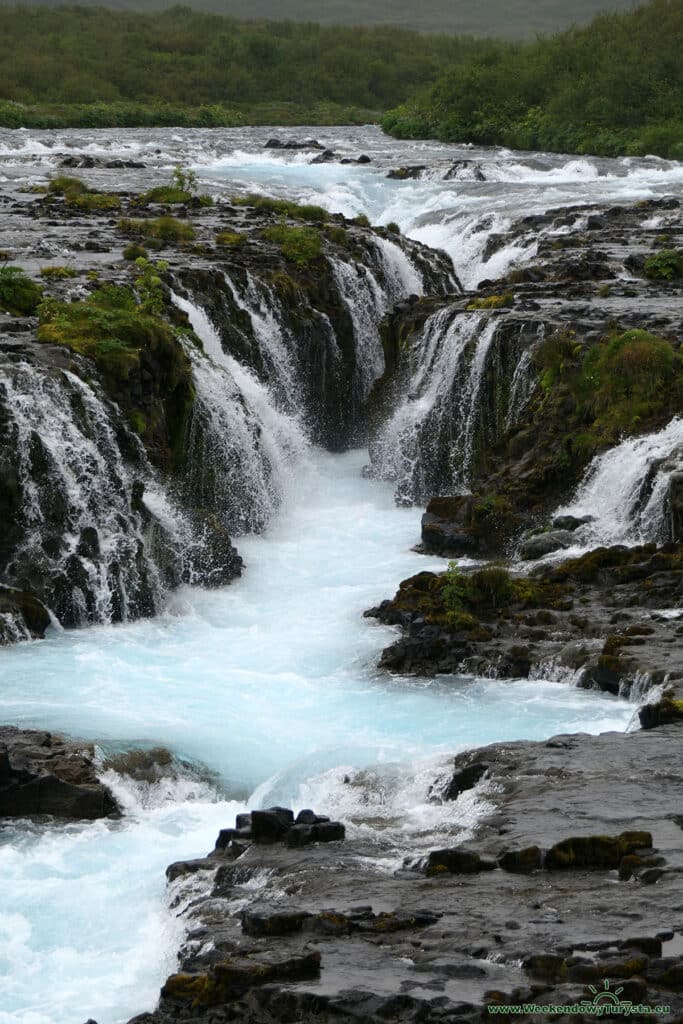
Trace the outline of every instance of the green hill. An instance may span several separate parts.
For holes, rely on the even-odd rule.
[[[577,28],[525,45],[492,43],[488,51],[472,55],[451,68],[438,83],[383,118],[383,128],[398,137],[432,137],[447,141],[499,144],[517,148],[612,155],[653,153],[683,159],[683,0],[655,0],[632,12],[599,16],[588,28]]]
[[[636,6],[637,0],[478,0],[422,0],[418,5],[412,0],[196,0],[190,6],[195,9],[211,11],[239,19],[288,20],[319,23],[325,25],[363,25],[392,26],[424,32],[466,33],[519,39],[532,38],[539,33],[551,33],[572,25],[585,23],[602,11],[624,10]],[[114,9],[154,11],[169,7],[167,0],[109,0],[107,6]]]

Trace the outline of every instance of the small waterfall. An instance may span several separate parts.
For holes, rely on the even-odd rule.
[[[511,380],[508,407],[505,420],[505,428],[509,429],[517,423],[536,388],[537,381],[532,369],[532,358],[534,350],[544,340],[546,332],[546,325],[542,323],[538,327],[536,344],[523,349]],[[524,331],[526,325],[522,324],[520,328],[520,338]]]
[[[482,312],[462,313],[447,307],[428,317],[417,343],[410,352],[409,378],[406,384],[407,400],[401,400],[375,440],[372,449],[373,464],[382,477],[396,481],[398,499],[420,500],[446,487],[449,491],[466,489],[470,472],[480,393],[490,349],[496,330],[496,319]]]
[[[304,427],[298,418],[280,410],[270,389],[247,368],[223,350],[218,332],[204,311],[192,302],[173,293],[173,302],[185,313],[204,347],[204,354],[189,342],[184,346],[192,363],[196,397],[189,433],[186,482],[187,498],[216,513],[229,530],[241,533],[263,529],[280,502],[294,464],[304,456],[308,443]]]
[[[19,531],[9,557],[6,575],[15,585],[32,589],[50,606],[65,625],[114,621],[152,612],[160,607],[165,580],[155,561],[152,534],[149,513],[142,503],[142,486],[138,481],[154,476],[140,445],[95,383],[84,381],[70,370],[48,371],[24,361],[8,369],[0,388],[0,401],[5,407],[4,425],[20,496],[17,520]],[[130,463],[123,460],[122,448],[129,453]]]
[[[576,530],[577,542],[592,546],[600,544],[631,544],[666,540],[666,501],[671,475],[683,467],[683,419],[676,417],[663,430],[644,436],[628,438],[617,446],[594,458],[572,502],[559,510],[556,515],[593,516],[592,521]]]
[[[384,358],[379,330],[380,320],[387,311],[389,304],[385,293],[370,270],[360,264],[329,258],[337,287],[352,320],[355,340],[356,370],[362,397],[366,399],[374,382],[382,374],[384,367]]]
[[[413,294],[424,295],[424,280],[422,275],[401,247],[396,243],[388,239],[378,236],[373,240],[379,252],[386,281],[386,289],[389,297],[394,302]]]

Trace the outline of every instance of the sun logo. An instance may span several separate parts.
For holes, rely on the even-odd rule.
[[[624,1008],[632,1003],[622,1001],[619,997],[623,990],[623,985],[613,990],[610,987],[610,980],[605,980],[602,989],[598,989],[592,985],[588,985],[589,989],[593,994],[593,1000],[586,999],[582,1000],[582,1005],[591,1006],[602,1006],[606,1007],[610,1006]]]

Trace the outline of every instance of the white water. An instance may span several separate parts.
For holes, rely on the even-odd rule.
[[[101,1024],[115,1024],[153,1005],[177,943],[174,919],[165,909],[163,872],[167,862],[208,852],[218,832],[244,804],[283,802],[336,814],[377,841],[378,855],[392,842],[394,862],[402,851],[440,842],[455,825],[472,825],[477,804],[460,800],[447,809],[427,803],[427,788],[455,750],[500,739],[543,738],[557,732],[625,729],[632,705],[552,681],[391,679],[373,667],[393,632],[361,617],[364,609],[393,593],[400,579],[431,564],[409,550],[419,537],[416,512],[395,508],[389,486],[360,479],[362,455],[324,456],[309,449],[300,422],[274,393],[226,354],[201,309],[187,308],[209,358],[194,357],[200,400],[218,425],[231,423],[225,400],[238,389],[245,401],[240,428],[248,452],[250,424],[259,423],[267,460],[246,466],[264,503],[284,498],[284,506],[266,534],[238,542],[248,568],[243,579],[221,592],[181,591],[158,619],[60,634],[0,652],[0,707],[5,721],[55,728],[107,743],[161,742],[219,772],[230,801],[195,782],[144,788],[114,782],[128,815],[122,822],[40,828],[17,822],[0,839],[0,1024],[75,1024],[91,1015]],[[396,220],[406,235],[448,250],[465,285],[504,273],[512,262],[533,254],[538,238],[532,231],[485,260],[483,250],[491,233],[505,231],[515,218],[561,205],[629,201],[677,191],[683,181],[683,165],[657,160],[594,160],[387,140],[374,128],[301,130],[42,132],[0,132],[0,165],[5,177],[16,184],[42,183],[68,151],[113,157],[134,155],[147,163],[147,171],[120,172],[121,187],[141,189],[165,180],[175,163],[196,165],[208,189],[219,195],[262,190],[386,224]],[[439,320],[413,378],[410,399],[394,426],[392,455],[411,461],[403,440],[426,419],[459,366],[468,338],[456,333],[445,346]],[[368,151],[372,166],[308,165],[312,153],[282,154],[262,150],[269,134],[317,138],[345,156]],[[382,242],[389,298],[421,290],[421,282],[399,247]],[[265,351],[276,361],[287,347],[255,296],[241,295]],[[589,508],[606,495],[602,484],[581,500],[608,532],[630,490],[619,490],[619,501]],[[452,161],[465,158],[479,162],[487,180],[443,180]],[[375,373],[376,336],[355,307],[355,329],[367,343],[366,380]],[[387,169],[410,163],[431,165],[424,180],[389,181]],[[475,391],[486,347],[481,334],[470,380]],[[110,187],[109,176],[96,170],[81,175],[95,186]],[[371,819],[384,818],[388,827],[375,834]],[[631,452],[642,473],[641,450]]]
[[[314,455],[302,469],[279,519],[265,536],[241,539],[240,548],[248,567],[245,578],[220,592],[184,591],[177,595],[165,615],[153,620],[52,635],[47,641],[22,644],[1,653],[0,717],[8,722],[57,728],[105,742],[142,740],[170,745],[177,753],[206,762],[241,803],[258,786],[261,803],[309,804],[347,819],[383,815],[392,821],[397,849],[410,849],[414,832],[453,827],[443,809],[426,804],[427,790],[442,763],[457,749],[504,738],[543,737],[560,731],[624,729],[632,712],[631,704],[557,683],[478,680],[394,680],[374,670],[380,649],[391,640],[392,631],[362,618],[362,611],[393,592],[398,580],[431,564],[409,550],[418,537],[415,511],[395,508],[389,486],[360,478],[363,452],[343,456]],[[12,940],[0,956],[1,1024],[68,1024],[91,1015],[101,1024],[113,1024],[153,1004],[175,940],[171,920],[163,913],[164,867],[171,860],[208,853],[219,827],[230,824],[236,805],[182,799],[187,783],[148,806],[127,786],[132,818],[120,823],[38,829],[18,826],[6,829],[0,849],[0,923]],[[372,769],[363,783],[344,785],[343,776],[363,767]]]
[[[634,544],[664,540],[665,497],[670,475],[683,464],[683,420],[676,417],[664,428],[656,433],[628,439],[594,459],[573,501],[559,510],[557,515],[592,516],[594,520],[577,530],[577,541],[580,545],[593,547],[599,544]]]

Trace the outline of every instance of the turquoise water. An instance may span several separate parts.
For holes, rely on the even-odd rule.
[[[129,814],[122,822],[37,828],[18,824],[5,830],[0,843],[0,1023],[69,1024],[92,1017],[100,1024],[114,1024],[154,1004],[160,982],[172,967],[178,924],[164,907],[164,868],[170,861],[207,853],[219,828],[229,824],[236,810],[251,802],[309,805],[352,822],[384,815],[400,857],[416,837],[464,823],[473,809],[450,808],[450,817],[426,800],[429,785],[455,750],[500,739],[541,738],[563,731],[625,729],[634,709],[628,703],[554,682],[392,678],[376,670],[379,652],[392,639],[392,631],[362,617],[363,610],[395,592],[397,581],[421,569],[444,565],[410,551],[419,538],[419,511],[395,508],[389,486],[361,478],[364,452],[335,456],[312,452],[276,521],[265,536],[240,539],[239,547],[247,566],[242,580],[219,592],[185,591],[174,596],[163,616],[149,621],[54,634],[44,641],[15,646],[0,653],[0,713],[4,721],[59,729],[104,743],[154,742],[202,762],[221,776],[221,796],[204,783],[187,780],[150,786],[111,779]],[[343,782],[355,769],[367,769],[364,785]]]

